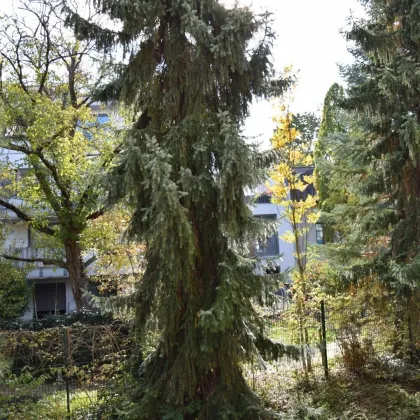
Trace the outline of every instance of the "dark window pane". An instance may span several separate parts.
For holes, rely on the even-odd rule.
[[[47,283],[41,284],[37,283],[39,284],[35,284],[35,296],[36,310],[38,314],[55,314],[56,312],[61,313],[66,313],[66,302],[65,283]]]
[[[276,233],[268,237],[266,241],[261,241],[255,246],[255,250],[254,255],[258,257],[271,256],[275,256],[279,254],[279,241],[278,234]],[[261,220],[277,220],[277,214],[267,214],[265,215],[258,215],[254,217]]]
[[[324,237],[322,224],[318,223],[316,225],[316,240],[317,244],[324,244]]]

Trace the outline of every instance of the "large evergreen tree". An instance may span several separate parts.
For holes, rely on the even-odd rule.
[[[408,293],[419,286],[420,274],[419,222],[420,218],[420,168],[419,164],[420,82],[419,57],[420,40],[419,36],[420,6],[417,1],[393,0],[374,0],[366,2],[368,20],[360,22],[355,22],[347,37],[355,43],[353,51],[356,61],[355,66],[343,70],[349,85],[346,96],[341,102],[342,108],[359,115],[359,127],[363,135],[363,143],[353,135],[354,149],[348,159],[353,159],[359,168],[363,166],[360,190],[367,197],[366,207],[369,220],[365,219],[367,229],[372,235],[371,245],[374,246],[376,236],[377,257],[371,261],[371,266],[383,267],[383,280],[402,293]]]
[[[323,218],[330,221],[343,240],[334,250],[338,261],[343,264],[342,279],[357,281],[368,279],[378,281],[393,293],[399,303],[406,304],[408,332],[411,343],[415,343],[415,335],[420,333],[416,319],[418,315],[417,300],[420,284],[420,125],[420,72],[419,68],[420,34],[420,3],[413,0],[365,0],[367,18],[361,21],[354,21],[352,29],[347,35],[351,43],[356,64],[342,69],[348,85],[345,92],[337,86],[333,87],[327,97],[317,156],[327,158],[318,168],[324,183],[321,193],[322,207],[330,213]]]
[[[262,294],[266,280],[253,274],[253,260],[243,258],[258,228],[244,197],[245,188],[263,182],[263,172],[258,166],[263,157],[241,136],[239,128],[248,114],[248,106],[253,97],[280,92],[288,81],[271,81],[270,49],[273,38],[268,15],[255,16],[248,8],[227,8],[215,0],[105,0],[93,2],[97,10],[116,22],[117,32],[86,20],[68,7],[68,21],[81,39],[93,39],[106,50],[118,45],[130,52],[128,64],[119,66],[120,75],[103,94],[113,94],[132,108],[136,120],[126,138],[122,157],[112,179],[111,201],[126,197],[135,208],[129,233],[147,245],[147,267],[135,297],[136,329],[140,340],[153,331],[159,335],[155,348],[141,366],[135,418],[259,418],[262,412],[258,400],[246,383],[242,370],[243,363],[258,355],[276,355],[282,347],[264,338],[263,325],[252,305],[252,299]]]

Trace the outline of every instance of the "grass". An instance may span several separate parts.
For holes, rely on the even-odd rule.
[[[315,408],[322,409],[322,415],[318,418],[333,419],[397,420],[401,419],[410,420],[416,420],[420,418],[420,393],[413,391],[413,389],[407,388],[404,383],[395,383],[379,380],[373,377],[360,377],[356,378],[340,377],[335,377],[324,387],[319,387],[312,392],[312,403]]]
[[[32,419],[37,420],[64,419],[68,418],[66,391],[60,391],[37,398],[5,396],[0,397],[0,419],[5,419],[28,420]],[[94,410],[97,400],[97,390],[79,390],[71,392],[70,401],[71,419],[85,419],[89,418],[89,412]]]

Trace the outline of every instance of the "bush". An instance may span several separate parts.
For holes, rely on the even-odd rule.
[[[0,357],[6,360],[13,360],[13,371],[19,373],[26,369],[37,375],[51,372],[56,368],[68,365],[73,374],[80,373],[79,370],[84,366],[108,366],[125,359],[130,350],[129,327],[125,324],[114,323],[109,325],[97,325],[93,326],[78,324],[72,327],[44,329],[40,331],[0,331],[0,338],[1,342]],[[91,369],[90,374],[97,373]]]
[[[0,320],[10,320],[20,317],[26,310],[28,308],[30,295],[26,280],[26,273],[8,261],[0,260]]]
[[[8,320],[0,320],[0,330],[9,331],[25,330],[26,331],[41,331],[50,328],[71,326],[75,324],[92,325],[108,325],[114,322],[113,316],[109,313],[103,314],[86,310],[80,310],[82,311],[59,315],[51,315],[39,320],[32,321],[18,319]]]

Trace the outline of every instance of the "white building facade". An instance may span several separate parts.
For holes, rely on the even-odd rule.
[[[265,186],[261,186],[255,193],[254,197],[251,198],[251,209],[254,217],[275,222],[277,226],[275,233],[268,237],[266,241],[256,245],[255,249],[253,250],[254,256],[259,258],[262,262],[262,266],[264,266],[267,261],[271,261],[270,265],[276,267],[276,272],[283,273],[296,267],[296,260],[295,256],[296,250],[295,244],[286,242],[281,238],[288,232],[293,232],[292,228],[288,220],[284,216],[285,209],[281,206],[272,202],[272,198],[269,192]],[[324,240],[322,226],[319,222],[314,224],[308,224],[307,245],[323,244]],[[299,168],[305,176],[313,173],[313,167],[309,168]],[[306,194],[315,194],[314,187],[310,185]],[[257,271],[264,268],[258,266]]]

